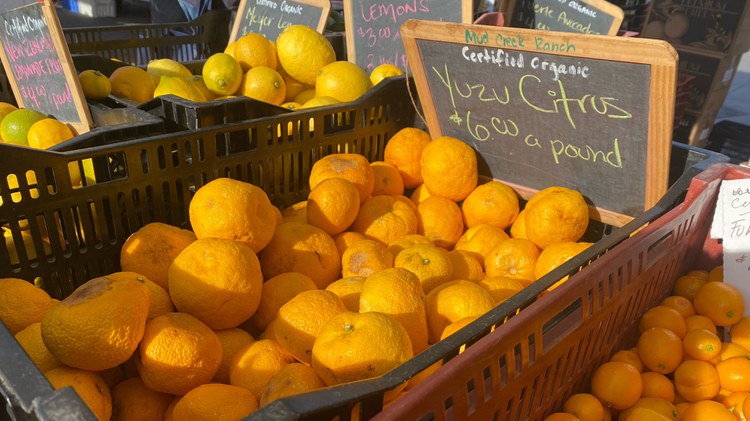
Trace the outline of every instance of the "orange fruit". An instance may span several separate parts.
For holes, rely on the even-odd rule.
[[[686,276],[691,276],[699,278],[704,280],[708,282],[709,272],[705,270],[692,270],[687,273],[686,272]]]
[[[653,371],[664,374],[668,374],[672,372],[680,365],[683,355],[683,351],[682,342],[677,334],[663,327],[652,327],[642,331],[639,337],[637,346],[638,354],[645,367]]]
[[[301,292],[282,306],[278,311],[273,323],[273,329],[276,340],[294,356],[299,361],[309,365],[314,342],[322,325],[337,314],[347,311],[343,301],[335,293],[325,290],[312,290]]]
[[[528,239],[526,232],[525,223],[525,214],[524,210],[521,210],[512,225],[509,231],[512,238],[521,238]]]
[[[209,420],[240,420],[256,411],[258,407],[258,402],[255,396],[249,391],[241,387],[217,383],[209,383],[198,386],[187,393],[176,403],[172,411],[172,421]]]
[[[680,419],[682,421],[704,421],[708,420],[715,421],[736,421],[735,417],[725,406],[718,402],[710,400],[701,400],[692,404],[686,408]]]
[[[712,320],[705,316],[696,314],[692,316],[685,318],[685,323],[687,331],[698,329],[704,329],[717,334],[717,329]]]
[[[167,408],[175,396],[165,393],[154,391],[146,387],[140,377],[135,377],[124,380],[111,389],[112,411],[112,421],[140,420],[144,421],[149,420],[164,419]]]
[[[421,174],[425,185],[430,194],[446,198],[457,202],[463,200],[476,188],[478,181],[477,158],[476,153],[466,142],[447,136],[443,136],[433,140],[424,147],[421,158]]]
[[[283,347],[277,341],[269,339],[260,339],[252,344],[241,349],[231,362],[229,374],[230,384],[244,388],[251,392],[258,400],[270,378],[283,367],[294,362],[294,357]]]
[[[602,421],[604,418],[604,408],[600,400],[590,393],[578,393],[569,397],[565,402],[563,406],[564,412],[571,414],[575,416],[582,421]]]
[[[305,200],[291,205],[282,210],[282,222],[294,222],[307,223],[307,210],[306,212],[307,201]]]
[[[496,304],[503,302],[523,289],[525,285],[521,280],[509,277],[500,276],[498,277],[486,277],[478,282],[478,285],[486,289],[492,296]]]
[[[312,350],[312,367],[318,375],[328,386],[376,377],[382,375],[412,358],[413,354],[411,342],[408,333],[398,321],[391,316],[376,312],[355,313],[346,311],[328,320],[321,328]],[[405,383],[386,393],[386,401],[389,395],[394,396],[407,385]]]
[[[684,318],[682,316],[678,311],[670,307],[664,306],[656,306],[647,310],[639,320],[639,332],[643,332],[652,327],[663,327],[670,330],[681,338],[685,337],[687,330]]]
[[[720,401],[738,420],[745,420],[746,418],[743,409],[744,403],[746,399],[750,394],[749,392],[733,392],[728,396]]]
[[[238,326],[255,313],[259,305],[263,280],[259,262],[255,253],[243,243],[221,238],[200,238],[185,248],[175,259],[169,269],[168,275],[169,291],[176,308],[180,311],[192,314],[212,329],[224,329]]]
[[[584,242],[563,242],[550,245],[543,249],[539,255],[534,268],[534,279],[538,279],[555,269],[577,255],[581,253],[592,245],[592,243]]]
[[[524,209],[525,229],[527,238],[543,249],[552,244],[564,242],[576,242],[582,237],[588,227],[589,217],[588,205],[582,195],[578,192],[567,188],[555,186],[540,191],[530,198]]]
[[[510,238],[503,230],[495,226],[487,224],[480,224],[466,230],[455,244],[454,249],[467,251],[473,254],[479,259],[480,263],[484,266],[485,259],[491,250],[501,242]]]
[[[721,387],[732,392],[750,392],[750,359],[743,357],[734,357],[718,362],[715,366],[719,376]]]
[[[416,128],[408,127],[400,130],[390,138],[384,149],[384,161],[396,167],[402,177],[405,188],[414,188],[423,183],[421,172],[421,160],[422,152],[426,146],[430,143],[431,139],[428,133]]]
[[[241,242],[249,247],[256,253],[263,249],[270,241],[273,236],[276,225],[276,216],[274,208],[265,192],[252,184],[228,178],[217,178],[199,188],[191,200],[189,206],[189,219],[194,232],[198,239],[209,237],[220,238]]]
[[[707,282],[698,289],[693,300],[693,304],[697,313],[709,317],[716,326],[730,326],[738,323],[743,316],[744,312],[744,300],[739,290],[731,284],[720,282]]]
[[[354,184],[343,178],[336,177],[323,180],[314,187],[308,197],[306,209],[308,223],[321,229],[332,236],[345,231],[355,220],[359,211],[360,201],[358,192]]]
[[[719,282],[723,281],[723,265],[720,265],[713,268],[708,272],[707,281],[708,282]]]
[[[419,234],[408,234],[392,242],[388,245],[388,249],[395,258],[400,252],[409,247],[418,244],[425,244],[434,245],[431,241],[424,236]]]
[[[374,185],[372,195],[404,195],[404,182],[398,169],[392,164],[382,161],[371,162],[371,166],[374,172]]]
[[[412,202],[417,205],[419,204],[427,198],[431,196],[424,184],[419,184],[413,191],[409,197]]]
[[[400,268],[391,268],[378,271],[367,277],[362,286],[359,303],[359,312],[373,311],[390,315],[404,327],[408,334],[412,344],[412,350],[416,355],[427,347],[428,339],[427,322],[425,304],[425,295],[418,277],[410,271]]]
[[[256,66],[265,66],[276,69],[278,62],[275,49],[271,42],[261,35],[254,33],[248,33],[235,41],[231,54],[240,64],[243,73]]]
[[[272,376],[269,380],[261,395],[259,405],[264,406],[273,401],[282,398],[309,392],[326,387],[325,383],[318,376],[314,369],[307,365],[300,363],[292,363],[283,367]]]
[[[387,246],[380,242],[375,240],[366,239],[357,242],[348,247],[342,256],[342,269],[341,273],[343,277],[362,276],[366,277],[381,270],[393,267],[394,262],[394,258]]]
[[[12,335],[17,333],[34,323],[41,322],[46,313],[57,303],[52,299],[46,291],[36,286],[32,283],[18,278],[0,278],[0,318]]]
[[[48,149],[63,142],[70,140],[77,134],[66,124],[54,118],[45,118],[36,122],[28,129],[27,136],[27,140],[28,146],[38,149]]]
[[[478,185],[463,201],[461,208],[465,225],[470,228],[482,224],[489,224],[497,227],[503,229],[510,227],[517,217],[519,212],[519,201],[516,192],[509,186],[499,181],[493,180],[486,183]]]
[[[685,318],[695,315],[695,310],[692,302],[688,299],[682,296],[677,295],[673,295],[665,298],[659,305],[670,307],[676,310]]]
[[[688,332],[683,339],[683,348],[685,357],[700,360],[709,361],[720,354],[722,346],[720,338],[714,333],[705,329],[695,329]]]
[[[408,270],[416,275],[419,279],[423,289],[426,294],[439,285],[449,281],[453,279],[453,265],[448,253],[432,244],[416,244],[401,251],[396,257],[394,261],[394,267]]]
[[[347,248],[353,244],[357,242],[369,238],[364,235],[360,233],[352,231],[345,231],[338,234],[333,237],[335,243],[340,255],[342,256]]]
[[[641,360],[637,352],[633,350],[625,349],[616,351],[610,358],[610,361],[619,361],[628,363],[634,366],[641,374],[644,370],[643,362]]]
[[[311,278],[319,288],[324,288],[330,283],[339,278],[341,270],[341,259],[334,241],[329,235],[322,230],[312,225],[294,222],[288,222],[278,226],[271,241],[260,255],[261,268],[267,279],[286,272],[299,272]]]
[[[453,249],[448,254],[451,260],[453,268],[453,278],[458,279],[477,281],[482,280],[485,276],[481,262],[474,255],[467,251]]]
[[[428,293],[425,299],[430,343],[434,343],[438,341],[447,326],[465,317],[483,315],[495,306],[495,301],[491,294],[484,288],[471,281],[457,280],[439,285]]]
[[[75,368],[62,366],[43,373],[54,389],[61,389],[67,386],[71,386],[96,417],[101,421],[105,421],[109,420],[112,414],[112,399],[110,390],[100,375],[91,371]]]
[[[441,197],[435,196],[431,196],[419,204],[417,208],[417,233],[424,236],[430,240],[437,246],[445,248],[451,248],[459,239],[462,235],[464,230],[464,224],[462,218],[461,210],[454,201]]]
[[[684,360],[677,368],[674,373],[673,380],[676,392],[684,399],[690,402],[696,402],[701,400],[712,399],[717,395],[720,389],[720,380],[719,375],[715,367],[708,362],[697,360]]]
[[[677,278],[673,287],[672,291],[673,295],[681,296],[686,298],[692,302],[695,295],[697,291],[707,281],[703,278],[694,276],[684,275]]]
[[[672,403],[664,399],[652,397],[641,397],[634,405],[618,414],[618,420],[629,420],[633,421],[638,420],[646,420],[649,418],[644,418],[645,413],[642,415],[637,415],[636,410],[639,409],[645,409],[662,416],[666,420],[678,421],[678,415],[677,410]]]
[[[358,214],[351,229],[388,245],[406,235],[417,233],[418,221],[416,212],[406,200],[402,200],[400,196],[379,195],[367,199],[361,206]]]
[[[112,72],[109,77],[112,95],[126,98],[140,104],[148,101],[154,98],[155,89],[159,80],[155,80],[148,72],[140,67],[129,65],[119,67]]]
[[[148,318],[149,319],[165,313],[175,311],[175,309],[169,294],[165,289],[139,273],[131,272],[116,272],[107,275],[107,277],[117,281],[117,280],[128,279],[140,282],[148,289],[151,300],[151,306],[149,307]]]
[[[326,290],[333,292],[341,298],[347,310],[354,312],[359,312],[359,301],[363,285],[366,277],[362,276],[353,276],[351,277],[343,278],[333,282],[326,287]]]
[[[280,307],[302,291],[312,290],[317,289],[317,286],[309,276],[296,272],[287,272],[275,276],[265,281],[262,286],[260,302],[256,312],[252,316],[250,320],[253,326],[259,330],[263,331],[275,317],[277,312]]]
[[[557,412],[549,415],[544,418],[544,421],[581,421],[579,418],[572,414],[571,414],[564,412]]]
[[[721,349],[719,356],[721,361],[731,358],[738,357],[748,357],[749,353],[747,349],[742,346],[735,343],[729,342],[722,342]]]
[[[249,346],[255,341],[249,333],[242,329],[238,328],[230,328],[214,331],[222,344],[222,361],[217,371],[212,380],[213,382],[220,383],[229,384],[229,373],[231,364],[233,359],[240,351]]]
[[[111,368],[127,361],[136,349],[143,336],[151,301],[150,293],[144,284],[134,279],[113,280],[107,277],[99,277],[86,282],[58,304],[50,309],[41,321],[41,332],[44,343],[53,355],[66,365],[87,370],[98,371]]]
[[[660,398],[672,403],[675,399],[675,390],[674,385],[668,377],[660,373],[650,371],[641,373],[641,377],[643,385],[642,397]]]
[[[731,326],[729,333],[732,342],[742,346],[747,350],[750,346],[750,317],[745,316],[741,318],[737,323]]]
[[[63,365],[49,350],[44,344],[41,333],[41,322],[35,322],[15,334],[15,339],[34,364],[41,372],[45,372]]]
[[[343,178],[351,182],[356,188],[359,194],[359,198],[360,204],[364,203],[372,194],[374,186],[374,172],[367,159],[362,155],[350,153],[341,153],[328,155],[315,162],[310,170],[309,185],[311,191],[322,181],[329,178]]]
[[[178,395],[182,395],[202,384],[208,383],[214,377],[222,362],[222,344],[216,333],[194,316],[186,313],[175,312],[157,316],[147,322],[145,332],[139,346],[136,362],[137,369],[145,385],[152,390]]]
[[[480,317],[480,315],[474,315],[472,316],[468,316],[451,323],[445,327],[439,339],[442,340],[457,332],[464,327],[468,325]],[[411,381],[410,385],[407,389],[411,387]]]
[[[613,362],[607,362],[599,366],[594,372],[591,381],[591,391],[603,404],[619,410],[625,409],[635,404],[640,397],[643,389],[643,385],[640,374],[636,368],[629,364],[624,362],[615,361]]]
[[[484,265],[487,276],[506,276],[519,279],[535,280],[535,267],[540,254],[540,250],[532,241],[524,239],[511,238],[501,242],[488,252],[485,258]]]

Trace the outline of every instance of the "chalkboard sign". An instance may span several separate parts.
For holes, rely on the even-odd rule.
[[[472,0],[409,0],[402,2],[394,2],[390,0],[344,0],[344,11],[347,51],[348,60],[357,64],[369,73],[380,64],[390,63],[406,71],[407,61],[399,30],[402,23],[411,18],[427,20],[470,23],[472,19]]]
[[[313,28],[322,33],[325,27],[330,9],[330,0],[241,0],[238,8],[229,42],[233,42],[244,35],[251,33],[261,34],[269,40],[274,41],[285,28],[294,25],[303,25]]]
[[[509,26],[543,30],[600,35],[616,35],[624,18],[624,13],[621,8],[604,0],[517,0],[509,2],[508,11],[510,18]]]
[[[481,174],[512,184],[526,199],[539,190],[554,185],[577,189],[588,199],[595,219],[619,226],[652,205],[666,192],[673,117],[677,54],[667,42],[653,40],[585,35],[514,28],[504,28],[410,20],[402,26],[401,32],[431,136],[448,135],[465,141],[479,153]]]
[[[3,63],[17,102],[20,107],[34,109],[73,126],[79,134],[90,130],[92,122],[80,85],[79,81],[68,52],[54,7],[48,0],[37,2],[12,9],[3,9],[0,13],[0,59]]]

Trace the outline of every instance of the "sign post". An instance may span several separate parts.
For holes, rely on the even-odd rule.
[[[229,44],[249,33],[257,33],[262,35],[270,41],[275,41],[279,34],[287,27],[294,25],[305,25],[314,29],[321,33],[324,31],[331,5],[329,0],[240,0],[237,13],[229,40]]]
[[[593,218],[619,227],[657,202],[667,190],[673,114],[677,56],[669,44],[664,41],[585,35],[524,29],[409,20],[402,26],[401,31],[428,128],[433,137],[447,135],[466,141],[480,154],[480,174],[509,183],[525,198],[546,187],[557,185],[578,190],[588,199]]]
[[[0,11],[0,60],[2,61],[19,107],[34,109],[69,124],[80,134],[88,132],[93,125],[90,113],[81,88],[77,73],[73,65],[54,6],[50,0],[44,0],[10,8],[6,4]]]
[[[508,4],[509,26],[552,31],[568,32],[598,35],[617,35],[619,29],[624,18],[624,12],[620,7],[605,0],[515,0]]]
[[[369,73],[380,64],[390,63],[405,71],[407,66],[407,61],[399,31],[402,23],[411,18],[438,21],[471,23],[472,19],[473,0],[410,0],[402,3],[374,0],[344,0],[344,13],[346,34],[347,56],[349,61],[357,64]]]

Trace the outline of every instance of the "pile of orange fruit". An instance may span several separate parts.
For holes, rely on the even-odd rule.
[[[386,145],[383,161],[369,162],[363,155],[343,153],[326,156],[311,167],[308,199],[279,210],[263,190],[251,184],[226,178],[215,179],[196,190],[188,209],[192,231],[160,223],[149,223],[131,235],[120,250],[121,272],[90,280],[59,302],[28,281],[0,278],[0,317],[55,388],[71,384],[100,419],[201,419],[209,414],[216,419],[238,419],[281,397],[382,375],[460,329],[590,245],[580,241],[589,224],[589,209],[581,193],[560,186],[543,189],[524,203],[513,189],[497,180],[480,181],[475,150],[465,143],[450,137],[432,138],[422,130],[407,127],[394,135]],[[436,366],[385,394],[386,405],[406,393]]]
[[[638,321],[639,337],[634,348],[620,350],[613,354],[609,361],[596,368],[592,376],[590,392],[574,394],[565,402],[563,411],[548,416],[545,421],[588,421],[616,419],[623,421],[649,420],[714,421],[745,420],[750,409],[750,356],[750,317],[743,317],[745,308],[743,296],[737,288],[723,281],[723,266],[718,266],[709,271],[693,270],[677,279],[671,295],[663,299],[658,305],[647,310]]]

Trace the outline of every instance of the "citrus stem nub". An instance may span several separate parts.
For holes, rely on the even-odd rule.
[[[344,326],[344,329],[345,333],[349,333],[353,331],[354,330],[354,326],[352,324],[348,323],[347,322]]]

